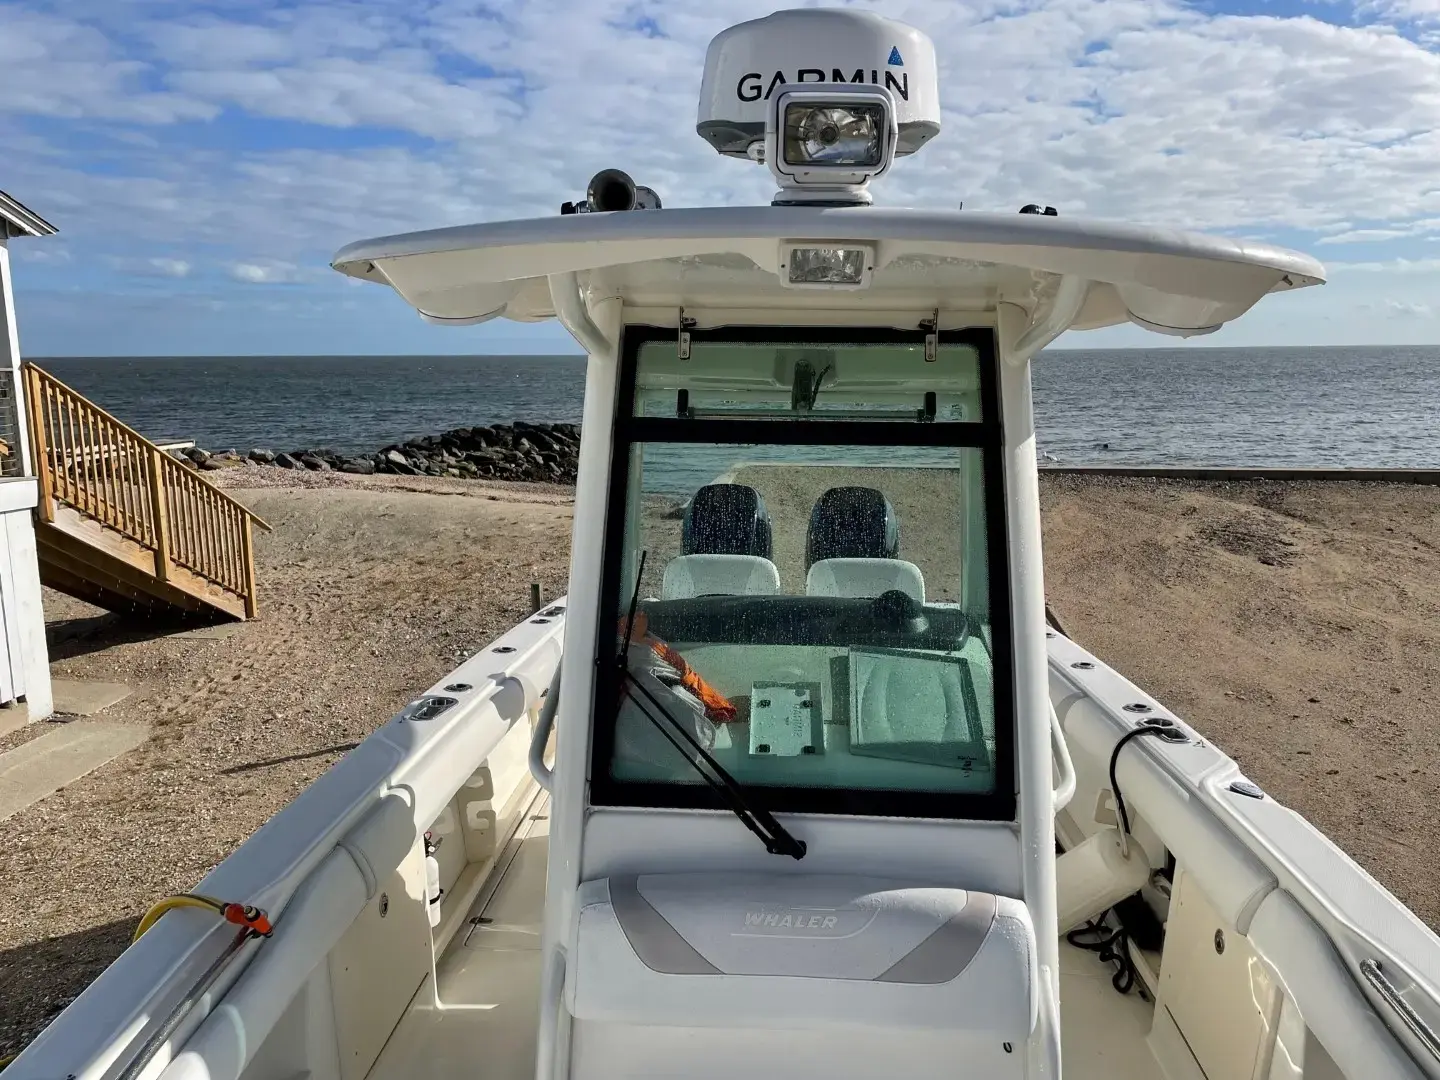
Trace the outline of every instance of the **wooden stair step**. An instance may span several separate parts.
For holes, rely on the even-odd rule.
[[[169,455],[164,450],[34,364],[23,365],[32,454],[41,489],[35,533],[44,583],[110,610],[214,616],[243,620],[257,613],[252,529],[270,527],[248,508]]]
[[[155,553],[68,506],[57,506],[53,522],[37,521],[36,538],[43,582],[53,588],[112,611],[153,613],[216,614],[235,619],[245,618],[245,600],[180,567],[172,566],[165,582],[155,576]]]

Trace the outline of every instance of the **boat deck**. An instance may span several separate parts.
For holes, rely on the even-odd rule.
[[[437,965],[438,996],[426,981],[373,1067],[368,1080],[467,1080],[481,1073],[489,1080],[534,1080],[539,999],[541,922],[547,874],[549,798],[537,803],[518,837],[518,849],[504,870],[494,891],[482,890],[467,919],[482,917],[490,921],[458,934]]]
[[[534,1080],[539,993],[541,916],[546,882],[549,800],[538,804],[519,839],[518,848],[491,894],[482,893],[469,915],[489,920],[454,940],[438,965],[438,1007],[428,982],[422,987],[373,1068],[369,1080],[461,1080],[482,1073],[489,1080]],[[1061,944],[1062,1051],[1066,1080],[1162,1080],[1162,1075],[1146,1043],[1153,1007],[1134,994],[1120,996],[1110,984],[1111,969],[1092,953]]]

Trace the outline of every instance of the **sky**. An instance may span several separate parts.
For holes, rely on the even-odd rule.
[[[617,166],[660,193],[667,207],[767,202],[774,184],[764,167],[718,156],[693,131],[705,45],[722,28],[775,10],[774,0],[200,0],[0,0],[0,187],[60,228],[59,236],[10,242],[24,355],[551,353],[578,351],[554,323],[432,327],[384,287],[346,280],[327,267],[336,249],[360,238],[469,222],[552,215],[600,169]],[[1328,266],[1330,284],[1270,299],[1199,345],[1440,344],[1440,0],[897,0],[858,4],[927,31],[939,53],[943,131],[923,152],[899,162],[876,189],[877,203],[1013,212],[1028,201],[1056,206],[1063,215],[1115,218],[1260,239],[1315,254]],[[1130,327],[1064,335],[1058,346],[1098,348],[1177,344]]]

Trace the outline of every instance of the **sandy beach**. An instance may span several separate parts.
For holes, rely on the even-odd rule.
[[[224,631],[166,635],[125,623],[67,597],[45,593],[55,676],[124,681],[137,689],[101,719],[150,723],[147,743],[8,820],[0,864],[0,1055],[15,1052],[122,950],[139,915],[157,898],[191,886],[250,833],[414,694],[526,614],[531,580],[550,598],[565,590],[570,534],[570,490],[564,487],[246,468],[225,474],[226,487],[276,527],[257,544],[262,618]],[[1306,815],[1433,926],[1440,925],[1440,860],[1429,853],[1429,813],[1440,795],[1440,753],[1430,735],[1440,711],[1440,488],[1380,484],[1218,483],[1049,476],[1042,483],[1049,598],[1067,631],[1213,738],[1271,793]],[[43,733],[41,723],[0,738],[1,751]]]
[[[1212,483],[1053,476],[1041,485],[1048,595],[1067,632],[1212,738],[1272,795],[1304,815],[1435,929],[1440,927],[1440,864],[1431,829],[1440,793],[1440,491],[1438,487],[1351,483]]]
[[[274,486],[232,492],[275,527],[256,544],[262,618],[230,627],[230,636],[155,636],[59,593],[44,592],[54,676],[126,682],[137,690],[98,719],[151,723],[149,742],[6,821],[0,871],[0,1056],[16,1052],[125,947],[139,915],[156,899],[191,887],[253,831],[415,694],[528,613],[529,583],[538,580],[547,598],[564,592],[568,569],[571,491],[560,487],[248,469],[234,478]],[[0,751],[42,733],[50,724],[33,724],[0,740]]]

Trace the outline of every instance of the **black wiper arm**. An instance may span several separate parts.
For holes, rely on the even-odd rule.
[[[635,586],[630,599],[624,637],[617,657],[617,661],[623,669],[627,662],[628,652],[632,637],[644,569],[648,553],[647,549],[641,551],[636,572]]]
[[[648,550],[641,550],[634,588],[629,603],[625,633],[617,659],[622,679],[632,700],[642,714],[674,748],[721,797],[733,813],[762,840],[770,854],[788,855],[797,860],[804,857],[808,846],[793,836],[767,811],[752,804],[739,783],[674,717],[666,707],[635,677],[628,664],[628,655],[634,627],[642,578]],[[665,720],[658,720],[641,701],[634,691],[638,689]],[[704,763],[685,751],[674,735],[680,735]]]
[[[639,710],[695,770],[721,797],[729,808],[746,827],[761,839],[770,854],[787,855],[799,861],[806,854],[807,845],[788,831],[766,810],[753,804],[742,786],[674,717],[655,695],[637,679],[626,664],[622,663],[621,670],[627,685],[627,691]],[[637,689],[664,718],[663,722],[655,717],[636,694]],[[687,751],[676,738],[677,733],[699,759]]]

